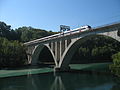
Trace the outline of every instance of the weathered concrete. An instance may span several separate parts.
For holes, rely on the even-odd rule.
[[[80,40],[84,38],[85,37],[87,37],[93,35],[102,35],[106,36],[111,37],[116,40],[120,41],[120,37],[118,35],[118,30],[120,30],[120,23],[116,23],[118,24],[107,25],[107,26],[95,28],[91,30],[79,33],[66,35],[60,35],[53,37],[39,39],[25,43],[24,43],[28,48],[28,50],[26,51],[28,55],[28,63],[35,64],[37,64],[37,62],[39,55],[44,47],[47,47],[48,49],[51,53],[55,63],[55,70],[68,70],[70,69],[69,66],[70,61],[74,53],[77,49],[79,46]]]

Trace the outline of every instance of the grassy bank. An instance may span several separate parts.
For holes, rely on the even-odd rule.
[[[28,75],[28,76],[32,74],[44,73],[53,72],[53,69],[51,68],[37,68],[35,69],[25,69],[11,70],[0,70],[0,78],[3,77],[8,77],[15,76]]]
[[[91,63],[89,64],[72,64],[70,65],[71,69],[74,69],[88,71],[92,71],[105,72],[109,72],[110,70],[109,69],[109,65],[112,63]]]
[[[0,78],[4,77],[19,76],[24,75],[28,75],[28,76],[32,74],[36,74],[43,73],[53,72],[53,68],[43,67],[45,68],[25,68],[13,70],[14,69],[4,70],[0,70]],[[109,65],[112,63],[92,63],[90,64],[70,64],[71,69],[79,70],[90,71],[106,72],[110,71],[109,70]]]

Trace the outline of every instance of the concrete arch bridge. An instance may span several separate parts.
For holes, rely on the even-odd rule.
[[[44,47],[48,48],[48,49],[50,52],[54,60],[55,64],[55,70],[68,70],[69,68],[69,64],[72,57],[76,50],[77,49],[78,49],[80,41],[82,38],[92,35],[102,35],[106,36],[111,37],[116,40],[120,41],[120,36],[118,36],[118,34],[120,31],[120,23],[115,23],[113,24],[100,27],[94,28],[93,29],[82,32],[78,32],[73,34],[72,33],[62,34],[57,34],[42,38],[38,39],[28,42],[24,43],[27,47],[27,51],[25,52],[27,52],[28,60],[29,64],[33,64],[33,65],[37,64],[40,52],[41,54],[42,52],[40,51],[42,51]]]

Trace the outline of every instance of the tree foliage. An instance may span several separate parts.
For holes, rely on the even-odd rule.
[[[113,62],[115,66],[120,67],[120,52],[117,53],[113,55],[112,56]]]
[[[11,42],[4,38],[0,38],[0,48],[1,46],[0,51],[0,67],[11,67],[24,65],[27,61],[27,59],[24,46],[23,47],[22,43],[20,43],[17,41],[13,41]]]
[[[96,35],[88,38],[84,38],[84,41],[81,41],[79,45],[80,47],[76,52],[71,61],[72,63],[74,62],[79,63],[77,62],[82,63],[88,63],[92,62],[90,63],[103,62],[108,62],[112,61],[112,60],[111,56],[116,53],[120,51],[120,47],[118,46],[120,46],[120,42],[117,41],[109,37],[103,36],[98,36]]]
[[[12,28],[11,30],[11,26],[6,24],[7,23],[1,22],[0,23],[0,37],[3,37],[8,39],[9,40],[17,40],[17,34]]]
[[[110,65],[110,69],[112,73],[120,77],[120,52],[117,53],[113,55],[112,54],[113,64]]]

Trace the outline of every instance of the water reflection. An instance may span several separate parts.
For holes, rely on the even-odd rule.
[[[85,74],[76,72],[72,73],[61,73],[57,75],[54,76],[53,73],[48,73],[35,75],[31,75],[29,72],[29,75],[25,76],[17,77],[4,78],[0,78],[0,90],[119,90],[120,88],[120,82],[119,78],[112,78],[112,76],[108,75],[98,74],[92,73],[94,74],[84,73]]]
[[[66,90],[63,84],[62,80],[60,76],[56,76],[54,81],[50,90]]]
[[[105,76],[103,75],[89,74],[73,73],[63,73],[59,76],[56,76],[57,79],[59,83],[55,82],[57,83],[54,83],[54,86],[60,87],[63,89],[56,88],[58,89],[52,89],[55,90],[109,90],[113,87],[114,83],[112,80],[113,79],[108,76],[106,78],[106,74]]]

